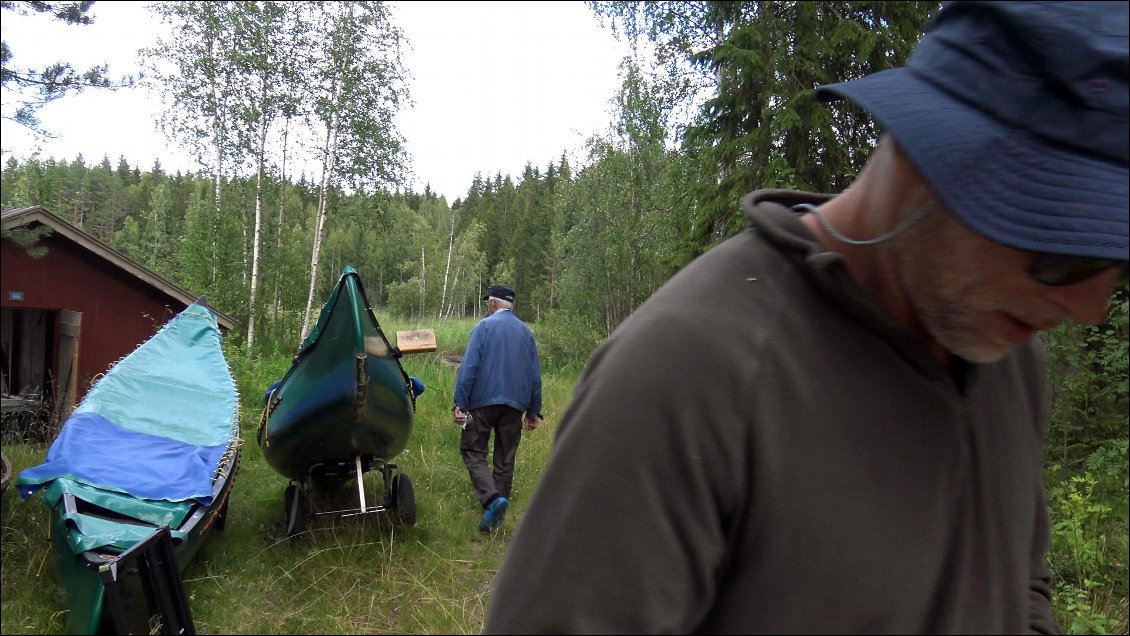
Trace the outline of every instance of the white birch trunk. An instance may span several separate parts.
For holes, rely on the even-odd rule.
[[[263,178],[265,158],[265,146],[269,125],[264,121],[261,126],[258,154],[259,154],[259,164],[257,177],[252,252],[247,337],[247,350],[250,352],[253,344],[256,313],[256,302],[259,261],[259,251],[262,211],[263,193]]]
[[[273,299],[273,320],[277,326],[281,307],[280,286],[282,271],[282,238],[286,192],[287,175],[286,170],[288,143],[288,137],[290,117],[287,117],[284,127],[283,136],[279,202],[276,230],[276,266]]]
[[[447,299],[448,278],[450,271],[452,257],[455,225],[455,212],[453,208],[451,212],[451,227],[449,235],[449,246],[447,258],[447,262],[445,268],[444,279],[440,302],[438,319],[444,318],[444,310]]]
[[[421,246],[421,258],[420,281],[420,317],[423,318],[426,314],[425,308],[426,290],[426,273],[425,250],[424,246]]]
[[[245,286],[248,284],[249,258],[249,251],[247,225],[246,219],[244,217],[244,209],[242,205],[240,207],[240,225],[242,242],[241,243],[241,257],[240,280],[241,285]]]
[[[216,138],[215,158],[214,205],[214,215],[212,221],[212,230],[211,234],[212,246],[212,264],[211,281],[214,287],[218,276],[218,242],[219,226],[221,215],[221,191],[223,163],[223,151],[219,139],[219,115],[214,118]]]
[[[339,113],[335,112],[327,132],[327,138],[323,156],[323,171],[320,188],[317,221],[313,243],[311,263],[311,273],[307,304],[305,310],[301,340],[305,340],[309,330],[312,307],[316,285],[321,243],[327,214],[327,206],[328,190],[337,154],[336,142],[339,123]],[[342,82],[339,78],[335,84],[334,95],[334,104],[339,103],[342,90]]]
[[[221,102],[222,94],[218,78],[212,77],[212,91],[213,103],[215,110],[213,114],[213,136],[215,147],[215,155],[214,159],[215,167],[214,201],[215,211],[212,221],[212,264],[211,281],[214,289],[217,282],[218,274],[218,243],[219,227],[221,216],[221,190],[223,170],[223,126]],[[213,42],[208,42],[213,56],[216,55]]]
[[[279,324],[279,313],[282,309],[282,297],[279,291],[279,285],[282,280],[282,222],[286,208],[286,162],[287,140],[290,133],[290,117],[286,118],[286,123],[282,129],[282,165],[279,176],[279,217],[276,225],[275,244],[275,258],[277,262],[275,266],[275,301],[273,305],[275,309],[275,324]]]
[[[454,308],[454,302],[455,298],[458,293],[461,276],[462,268],[457,266],[455,274],[452,283],[452,297],[448,302],[444,317],[448,318],[452,316]]]

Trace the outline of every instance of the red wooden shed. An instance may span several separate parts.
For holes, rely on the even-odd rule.
[[[197,296],[157,274],[38,205],[25,208],[4,210],[0,215],[4,235],[0,251],[0,340],[3,350],[2,397],[6,414],[36,410],[54,424],[80,401],[96,377],[146,340],[171,318],[196,300]],[[37,258],[10,237],[12,231],[44,231],[33,247],[47,249]],[[233,329],[234,319],[213,307],[222,331]]]

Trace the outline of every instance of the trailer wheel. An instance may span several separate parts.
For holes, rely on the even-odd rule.
[[[392,477],[389,507],[393,512],[397,520],[404,526],[411,527],[416,526],[416,510],[413,485],[408,475],[403,473],[399,473]]]

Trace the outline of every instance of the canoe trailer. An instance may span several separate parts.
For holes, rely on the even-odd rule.
[[[369,456],[364,457],[357,455],[352,463],[344,461],[318,464],[312,467],[305,477],[291,481],[284,493],[286,536],[290,537],[301,533],[305,528],[307,517],[327,516],[350,517],[372,514],[387,514],[402,525],[412,527],[416,525],[416,510],[413,485],[408,475],[399,471],[396,465],[385,460]],[[383,496],[378,503],[369,502],[371,498],[365,488],[364,473],[377,470],[382,474],[384,487]],[[340,494],[342,490],[339,486],[351,478],[355,478],[357,488],[356,495],[356,508],[343,503]]]

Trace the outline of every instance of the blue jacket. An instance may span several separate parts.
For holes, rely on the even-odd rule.
[[[454,400],[455,404],[465,411],[493,405],[507,405],[526,413],[527,418],[541,415],[542,402],[540,365],[535,340],[528,326],[508,310],[500,310],[482,320],[474,327],[462,362],[457,373]]]

